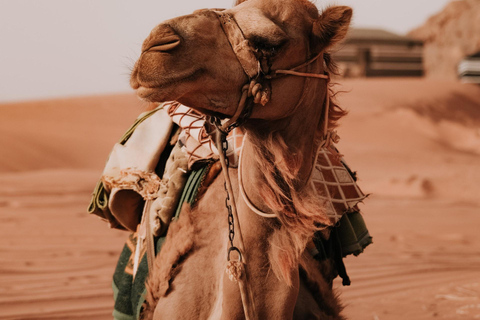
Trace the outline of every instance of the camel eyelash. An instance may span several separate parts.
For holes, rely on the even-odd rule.
[[[286,40],[274,43],[268,41],[271,41],[261,36],[253,35],[249,40],[252,45],[259,51],[261,51],[265,54],[272,54],[270,55],[277,53],[283,45],[287,42]]]

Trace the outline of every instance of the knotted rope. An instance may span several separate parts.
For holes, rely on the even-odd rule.
[[[254,79],[248,83],[243,86],[241,90],[242,94],[234,114],[229,120],[219,127],[220,131],[227,134],[233,129],[244,123],[246,119],[248,119],[253,109],[254,104],[259,104],[265,105],[269,101],[271,94],[271,90],[267,87],[263,88],[263,86]]]

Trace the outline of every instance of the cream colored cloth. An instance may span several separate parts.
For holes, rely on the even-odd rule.
[[[138,124],[127,141],[123,144],[119,143],[115,144],[105,167],[102,177],[102,181],[106,189],[110,193],[108,206],[113,216],[127,229],[135,231],[142,215],[144,200],[157,198],[161,183],[160,178],[154,173],[161,154],[170,140],[173,122],[161,105],[158,110]],[[138,117],[143,118],[144,114]]]
[[[166,231],[176,209],[188,176],[187,172],[188,168],[188,159],[186,154],[181,149],[181,148],[178,142],[173,149],[166,164],[165,171],[161,180],[161,186],[152,204],[151,209],[155,214],[150,214],[150,226],[152,226],[153,234],[156,236],[160,236]]]

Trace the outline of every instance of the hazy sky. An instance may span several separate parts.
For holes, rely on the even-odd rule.
[[[190,13],[196,9],[230,7],[233,0],[57,0],[0,0],[0,102],[103,93],[130,91],[128,83],[130,69],[139,54],[141,43],[155,25],[168,18]],[[354,27],[379,27],[403,34],[420,25],[431,15],[441,10],[449,0],[316,0],[319,9],[329,4],[345,4],[354,8]]]

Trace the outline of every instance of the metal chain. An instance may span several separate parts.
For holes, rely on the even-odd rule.
[[[225,188],[227,194],[225,204],[228,212],[229,238],[230,245],[227,251],[227,261],[226,271],[230,279],[238,283],[243,307],[246,320],[254,320],[258,319],[255,310],[255,304],[253,301],[253,295],[251,287],[248,280],[248,275],[245,266],[245,262],[241,254],[245,252],[244,244],[236,207],[235,199],[228,172],[229,162],[227,156],[228,145],[227,138],[227,132],[222,131],[220,120],[212,117],[211,122],[217,127],[216,145],[219,152],[220,161],[225,180]],[[237,220],[238,236],[238,243],[239,247],[234,247],[235,227],[234,220]],[[238,255],[238,260],[230,260],[231,251],[236,251]]]
[[[232,250],[230,249],[235,247],[233,243],[235,235],[235,230],[234,217],[232,212],[232,208],[230,204],[230,195],[227,188],[227,183],[225,180],[224,185],[224,186],[226,193],[225,205],[228,213],[228,215],[229,235],[228,236],[230,244],[229,252]],[[225,159],[225,163],[228,170],[229,167],[229,159],[227,155],[228,146],[227,135],[223,132],[219,134],[221,134],[222,148],[221,152],[223,153]]]

